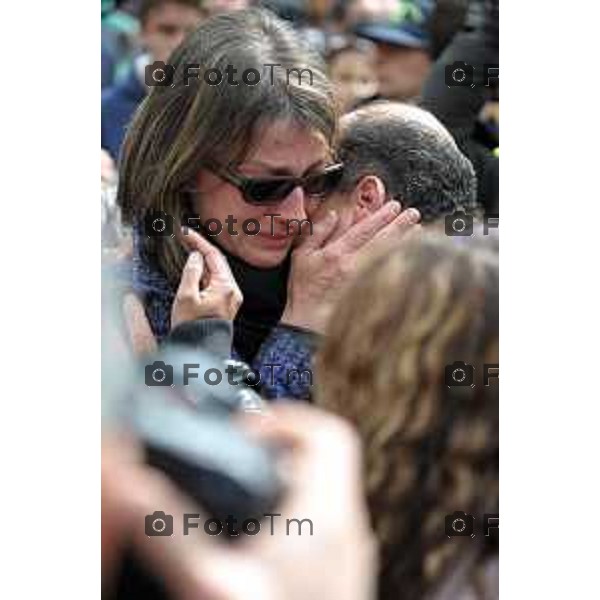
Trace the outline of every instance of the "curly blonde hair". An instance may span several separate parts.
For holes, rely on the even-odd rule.
[[[497,551],[497,537],[494,542],[480,534],[474,538],[448,538],[444,530],[445,516],[459,510],[474,515],[478,524],[485,513],[498,513],[498,380],[483,385],[484,364],[498,364],[498,257],[496,241],[461,241],[441,235],[422,235],[404,240],[371,262],[342,296],[316,361],[318,377],[317,403],[349,419],[359,429],[365,448],[365,485],[370,510],[381,553],[380,598],[420,599],[433,592],[467,555],[478,566]],[[446,367],[459,360],[474,366],[474,386],[448,387],[445,380]]]

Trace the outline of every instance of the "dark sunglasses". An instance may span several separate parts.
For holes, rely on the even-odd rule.
[[[340,181],[344,171],[344,164],[338,163],[327,167],[320,172],[299,177],[250,178],[234,173],[229,170],[221,170],[211,169],[217,175],[240,190],[246,203],[254,205],[272,205],[281,202],[297,187],[301,187],[309,197],[323,197],[334,191]]]

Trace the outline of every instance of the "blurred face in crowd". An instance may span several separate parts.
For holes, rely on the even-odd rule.
[[[353,0],[349,3],[348,12],[348,16],[349,24],[353,24],[361,22],[370,22],[375,21],[384,22],[392,20],[398,9],[398,0]]]
[[[202,12],[195,8],[174,2],[170,2],[156,7],[149,12],[142,26],[141,39],[144,46],[150,54],[153,61],[160,61],[167,62],[171,54],[187,35],[197,28],[203,18]]]
[[[203,3],[209,15],[218,14],[218,13],[231,11],[240,10],[250,7],[250,0],[208,0]]]
[[[428,74],[431,64],[431,60],[428,53],[423,50],[381,43],[377,47],[377,65],[376,69],[379,82],[379,90],[382,96],[388,99],[407,101],[412,99],[419,95],[424,82]]]
[[[291,223],[288,230],[288,221],[292,219],[306,219],[304,190],[296,188],[278,204],[266,206],[249,205],[238,188],[211,171],[203,169],[198,176],[198,198],[194,209],[204,224],[213,232],[212,225],[205,223],[209,219],[218,219],[222,226],[222,232],[213,238],[221,247],[257,268],[269,268],[277,266],[284,261],[299,233],[298,224]],[[320,171],[332,162],[328,145],[322,135],[296,124],[281,120],[261,127],[257,132],[255,145],[243,162],[233,170],[235,174],[250,178],[268,178],[286,176],[298,177],[307,174]],[[243,221],[254,219],[260,223],[260,233],[252,235],[243,232]],[[309,225],[303,225],[302,235],[310,235]],[[229,226],[226,222],[230,214],[236,221]],[[254,231],[255,225],[248,225],[248,231]],[[229,229],[238,234],[231,234]]]
[[[353,49],[347,49],[334,56],[330,63],[330,76],[335,88],[336,97],[339,102],[342,112],[346,112],[355,106],[359,101],[375,95],[378,87],[374,56],[369,53]]]

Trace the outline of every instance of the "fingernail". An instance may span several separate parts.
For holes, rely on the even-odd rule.
[[[337,218],[337,212],[335,210],[331,209],[330,209],[328,213],[328,217],[331,218]]]
[[[389,202],[390,208],[391,211],[395,214],[400,214],[401,210],[401,206],[399,202],[393,200]]]
[[[420,212],[417,209],[413,208],[409,208],[407,211],[408,215],[412,221],[416,223],[420,220],[421,216]]]
[[[202,256],[200,252],[198,251],[192,251],[190,254],[189,260],[193,263],[195,263],[200,264],[202,260]]]

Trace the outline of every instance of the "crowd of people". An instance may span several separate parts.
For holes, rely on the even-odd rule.
[[[102,3],[102,252],[106,301],[103,405],[108,408],[103,434],[102,525],[103,588],[117,598],[130,549],[171,598],[457,599],[498,597],[498,527],[479,527],[498,515],[498,45],[498,0],[274,1],[131,0]],[[210,514],[215,507],[198,505],[190,472],[176,477],[149,464],[146,444],[120,415],[133,392],[122,393],[117,383],[172,349],[208,353],[223,363],[242,365],[255,403],[232,412],[233,428],[260,446],[272,449],[283,490],[276,513],[312,521],[311,535],[258,534],[231,544],[209,534],[154,536],[144,530],[145,518],[159,509],[181,521],[185,513]],[[200,414],[188,406],[190,422]]]

